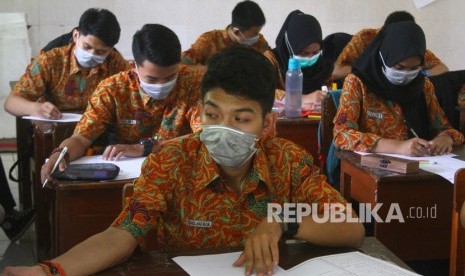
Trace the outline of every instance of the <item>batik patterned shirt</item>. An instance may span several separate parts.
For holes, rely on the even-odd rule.
[[[349,74],[345,80],[341,95],[339,107],[334,120],[334,128],[333,130],[335,146],[344,150],[350,150],[370,152],[376,144],[381,138],[401,140],[408,140],[408,128],[403,121],[402,109],[399,104],[384,99],[368,90],[368,89],[356,75]],[[453,140],[455,145],[461,145],[464,141],[464,135],[452,128],[445,115],[436,98],[433,85],[427,78],[425,78],[424,87],[424,94],[428,110],[430,124],[434,135],[445,133],[449,135]]]
[[[148,239],[147,234],[150,229],[155,230],[152,234],[156,236],[159,248],[174,249],[213,248],[243,246],[245,239],[251,235],[257,226],[267,215],[267,203],[316,203],[318,212],[322,213],[325,207],[323,203],[346,203],[342,195],[328,184],[324,175],[320,174],[318,167],[314,166],[312,158],[305,150],[289,141],[273,137],[265,137],[258,142],[258,149],[253,158],[251,169],[242,185],[240,196],[225,185],[220,175],[220,170],[209,154],[204,144],[199,140],[199,132],[168,142],[158,151],[150,155],[142,165],[141,174],[135,183],[133,197],[127,201],[126,207],[112,225],[128,230],[142,245]]]
[[[78,111],[84,111],[86,107],[89,98],[99,83],[103,80],[113,75],[122,71],[129,70],[131,67],[127,61],[117,51],[113,49],[102,64],[92,68],[86,68],[80,67],[74,55],[75,45],[73,42],[72,44],[45,52],[36,57],[26,69],[25,73],[20,79],[13,89],[11,93],[31,101],[35,101],[43,102],[48,101],[55,105],[61,111],[71,110]]]
[[[201,117],[200,84],[203,73],[181,64],[176,84],[168,97],[162,100],[156,100],[147,95],[140,87],[137,73],[133,70],[122,72],[107,79],[100,83],[91,98],[82,118],[75,128],[74,133],[82,135],[92,141],[96,140],[106,129],[110,125],[115,127],[118,143],[131,144],[138,143],[141,138],[149,138],[158,133],[162,139],[170,139],[199,130],[201,126]]]
[[[335,64],[353,66],[356,60],[361,56],[364,51],[369,45],[378,33],[380,29],[364,29],[352,36],[352,38],[349,42],[343,49],[336,61]],[[432,52],[426,48],[424,63],[423,68],[426,69],[430,69],[440,64],[441,60]]]
[[[190,48],[182,53],[182,61],[184,64],[195,65],[206,65],[211,57],[227,48],[238,44],[231,40],[228,35],[228,27],[224,30],[213,30],[202,34]],[[257,42],[253,45],[248,47],[256,50],[261,53],[269,49],[268,43],[265,39],[262,34],[259,34],[259,38]]]

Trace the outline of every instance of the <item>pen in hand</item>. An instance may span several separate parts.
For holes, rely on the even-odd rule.
[[[412,133],[415,138],[419,138],[419,136],[417,134],[406,119],[403,119],[404,124],[407,126],[408,130]],[[424,148],[425,148],[425,146],[420,144],[421,147]],[[429,153],[429,148],[428,151]]]
[[[50,173],[50,175],[54,173],[55,169],[56,170],[60,163],[63,158],[67,152],[68,148],[66,147],[64,147],[59,156]],[[48,179],[46,179],[41,187],[44,188],[48,182]]]

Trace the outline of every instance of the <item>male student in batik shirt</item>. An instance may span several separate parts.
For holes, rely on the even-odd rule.
[[[182,63],[190,65],[195,65],[199,70],[204,70],[207,63],[211,57],[229,47],[236,45],[243,45],[256,50],[262,53],[269,49],[269,45],[260,32],[266,21],[262,10],[255,2],[246,0],[238,3],[232,12],[232,20],[231,24],[227,26],[225,30],[213,30],[202,34],[190,48],[182,53]]]
[[[134,157],[147,156],[158,143],[199,130],[201,126],[200,117],[200,84],[203,73],[180,63],[181,46],[178,38],[174,32],[165,26],[154,24],[147,24],[134,35],[132,47],[136,68],[115,75],[101,82],[91,97],[87,108],[81,120],[77,125],[72,136],[61,143],[59,148],[55,149],[50,157],[50,162],[45,163],[42,169],[42,178],[50,178],[50,172],[55,161],[64,147],[68,147],[69,161],[81,157],[89,147],[111,124],[115,129],[115,144],[109,145],[103,153],[104,159],[118,159],[122,157]]]
[[[88,100],[94,90],[101,81],[117,73],[130,69],[130,65],[113,47],[118,42],[120,35],[120,26],[114,14],[107,10],[90,8],[81,15],[78,28],[73,30],[73,37],[74,43],[42,53],[31,62],[5,102],[5,110],[15,116],[31,115],[51,119],[60,119],[63,111],[84,111],[87,106]]]
[[[202,113],[202,131],[167,142],[147,158],[142,167],[142,173],[135,184],[134,194],[111,227],[79,244],[66,253],[45,264],[40,264],[33,267],[10,267],[5,269],[6,275],[18,275],[22,273],[30,275],[42,275],[50,266],[71,275],[89,275],[113,266],[129,258],[139,244],[143,244],[149,233],[156,233],[159,244],[163,249],[197,249],[243,247],[243,254],[236,260],[231,260],[231,265],[244,266],[245,274],[271,275],[274,265],[280,264],[278,243],[284,233],[285,237],[305,240],[318,245],[359,247],[364,237],[364,227],[358,222],[316,222],[311,215],[303,217],[300,223],[287,224],[288,228],[274,220],[268,221],[267,203],[315,203],[320,214],[325,210],[324,203],[346,204],[340,193],[326,183],[326,179],[313,164],[312,159],[302,148],[287,140],[264,135],[271,126],[275,87],[271,65],[264,56],[251,49],[237,48],[226,50],[211,61],[202,83],[203,108]],[[345,213],[355,216],[349,208]]]

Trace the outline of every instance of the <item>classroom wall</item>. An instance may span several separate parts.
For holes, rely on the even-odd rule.
[[[47,42],[60,35],[69,31],[78,24],[79,17],[87,8],[94,7],[106,8],[114,12],[120,23],[122,31],[120,41],[115,47],[127,58],[132,58],[131,49],[132,34],[146,23],[160,23],[172,28],[179,36],[183,49],[187,49],[201,33],[213,29],[223,29],[231,22],[231,10],[239,0],[230,1],[222,0],[78,0],[0,0],[0,12],[21,12],[26,13],[29,28],[28,32],[32,50],[32,56],[36,55]],[[421,9],[417,10],[411,0],[255,0],[263,8],[267,21],[262,32],[272,46],[282,24],[288,13],[295,9],[314,15],[321,23],[324,36],[336,32],[354,33],[365,27],[378,27],[382,25],[386,16],[394,10],[406,10],[414,15],[418,24],[423,27],[427,40],[427,46],[452,70],[465,69],[465,34],[463,30],[465,26],[465,17],[462,13],[465,9],[465,0],[438,0]],[[2,137],[11,137],[15,134],[2,132]],[[10,91],[0,91],[3,98]]]

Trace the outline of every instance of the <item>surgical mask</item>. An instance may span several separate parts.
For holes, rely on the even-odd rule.
[[[232,168],[238,168],[244,164],[257,152],[256,143],[258,139],[256,135],[244,132],[237,129],[220,125],[203,125],[201,134],[200,135],[200,139],[205,145],[210,155],[217,164]]]
[[[86,51],[78,46],[77,47],[77,44],[75,49],[74,54],[79,64],[83,67],[87,68],[91,68],[103,63],[105,60],[106,56],[95,55]]]
[[[147,83],[141,80],[140,75],[139,78],[140,85],[144,92],[152,98],[156,100],[161,100],[166,98],[170,93],[174,87],[176,83],[177,79],[177,77],[174,79],[168,82],[161,84],[153,84]]]
[[[259,35],[258,34],[255,36],[251,38],[245,38],[241,31],[241,35],[243,39],[242,41],[239,40],[237,36],[233,33],[231,33],[235,36],[239,43],[244,45],[251,46],[255,44],[256,44],[259,39]]]
[[[301,68],[305,68],[313,66],[318,60],[322,52],[321,49],[319,52],[311,57],[304,57],[296,55],[293,56],[293,58],[299,60],[300,66]]]
[[[404,86],[408,84],[417,77],[419,73],[422,69],[420,68],[413,70],[407,71],[403,70],[399,70],[386,66],[382,55],[380,51],[379,53],[380,57],[383,64],[382,70],[387,79],[393,84],[395,85]]]
[[[289,52],[291,56],[295,59],[299,60],[300,66],[301,68],[305,68],[313,66],[318,60],[321,55],[322,51],[321,50],[316,54],[311,57],[305,57],[299,56],[295,54],[289,41],[287,32],[285,32],[285,42]]]

